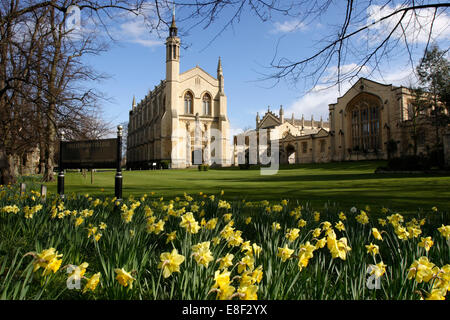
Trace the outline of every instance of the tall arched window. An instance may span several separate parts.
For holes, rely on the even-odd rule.
[[[205,94],[203,97],[203,114],[206,115],[211,115],[211,98],[209,94]]]
[[[374,96],[366,94],[363,94],[354,101],[349,104],[349,112],[351,116],[351,122],[352,144],[354,150],[369,150],[380,149],[380,112],[381,108],[379,99]]]
[[[188,91],[185,95],[184,100],[185,110],[185,114],[193,114],[193,97],[191,93],[189,92]]]

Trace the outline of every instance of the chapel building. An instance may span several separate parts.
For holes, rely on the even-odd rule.
[[[155,164],[159,166],[164,162],[168,164],[170,168],[185,168],[193,165],[204,164],[220,166],[230,166],[229,121],[227,115],[227,98],[224,91],[224,79],[221,61],[219,56],[216,78],[197,66],[180,74],[180,39],[177,35],[177,29],[174,15],[166,42],[166,78],[143,98],[138,104],[133,96],[132,109],[129,113],[129,118],[127,144],[127,168],[133,169],[144,168],[150,168]]]

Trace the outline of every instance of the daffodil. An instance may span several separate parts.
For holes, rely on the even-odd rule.
[[[76,227],[80,225],[84,222],[84,218],[82,217],[78,217],[77,219],[76,217],[75,224]]]
[[[333,259],[335,258],[339,258],[343,260],[346,260],[346,255],[351,249],[347,244],[347,239],[344,237],[338,240],[336,239],[336,235],[333,233],[329,233],[327,237],[327,246],[330,251],[331,254]]]
[[[442,236],[448,240],[450,239],[450,225],[445,225],[447,226],[442,225],[438,230]]]
[[[224,200],[219,200],[218,204],[218,208],[229,209],[231,209],[231,205],[227,202]]]
[[[345,214],[343,213],[345,212],[340,212],[338,216],[340,220],[346,220],[347,218]]]
[[[379,246],[372,243],[369,243],[371,244],[365,246],[367,250],[367,253],[372,254],[370,255],[375,255],[379,253]]]
[[[260,254],[262,250],[262,248],[255,243],[252,244],[252,249],[253,249],[252,251],[254,255],[254,256],[259,257]]]
[[[172,242],[172,241],[176,239],[176,231],[174,231],[172,232],[167,234],[166,243]]]
[[[394,226],[394,231],[399,239],[403,240],[407,240],[409,236],[409,232],[404,227],[399,224],[398,224]]]
[[[370,275],[375,275],[376,278],[380,278],[386,271],[386,267],[388,267],[382,262],[379,263],[375,265],[371,265],[371,268]]]
[[[282,211],[283,210],[283,206],[279,205],[273,205],[271,211],[273,212],[277,212],[277,213]]]
[[[83,293],[87,291],[88,290],[95,291],[96,288],[99,282],[101,274],[99,272],[95,274],[90,278],[89,278],[83,290]]]
[[[122,286],[127,287],[128,285],[129,289],[132,289],[133,283],[133,282],[135,279],[135,278],[131,276],[131,274],[126,271],[122,268],[121,269],[117,268],[114,270],[116,274],[117,274],[116,279]]]
[[[335,228],[340,231],[345,231],[345,226],[342,221],[339,221],[339,222],[335,224]]]
[[[425,300],[445,300],[446,291],[441,289],[433,289],[429,295],[427,296]]]
[[[231,273],[226,269],[224,269],[221,273],[219,269],[216,271],[214,276],[215,284],[213,285],[213,289],[210,291],[216,291],[217,293],[217,299],[223,300],[227,300],[231,299],[232,296],[235,291],[234,287],[230,285],[231,281],[230,280],[230,275]]]
[[[252,249],[250,241],[246,241],[241,244],[241,252],[246,251],[247,253],[251,253],[252,251]]]
[[[238,290],[239,296],[241,300],[256,300],[258,299],[257,294],[258,287],[255,285],[249,285],[251,286],[239,287]]]
[[[282,248],[278,247],[278,252],[277,256],[280,257],[283,262],[284,262],[291,257],[294,251],[294,250],[288,248],[286,243],[286,245]]]
[[[31,253],[36,258],[33,262],[34,265],[33,272],[36,272],[40,267],[44,268],[42,275],[45,276],[51,273],[51,272],[56,273],[59,269],[62,263],[62,259],[58,259],[64,255],[58,253],[55,248],[50,248],[42,251],[42,252],[37,254]]]
[[[69,278],[71,277],[76,280],[80,280],[84,275],[89,264],[86,262],[84,262],[78,266],[75,266],[71,265],[73,271],[69,274]]]
[[[327,241],[326,243],[326,237],[324,237],[318,240],[317,241],[315,245],[316,250],[317,249],[322,248],[326,245]]]
[[[357,216],[356,217],[357,222],[364,225],[365,223],[366,225],[369,221],[369,219],[365,211],[361,210],[359,215]]]
[[[233,232],[232,232],[228,238],[227,237],[227,242],[228,246],[239,246],[243,243],[243,239],[241,235],[242,235],[242,231],[238,230],[237,230]]]
[[[245,255],[238,264],[238,273],[241,273],[247,270],[248,269],[253,270],[254,266],[254,260],[253,256]]]
[[[315,238],[319,237],[322,231],[321,228],[315,228],[312,233],[312,236]]]
[[[430,281],[433,277],[439,270],[433,263],[429,261],[427,257],[423,256],[416,260],[412,263],[412,264],[409,269],[408,275],[408,279],[412,279],[413,278],[419,283],[423,282],[422,281],[426,282]]]
[[[377,228],[372,228],[372,234],[375,239],[382,241],[383,239],[381,235],[381,234]]]
[[[159,220],[155,225],[154,232],[155,234],[159,234],[164,231],[164,227],[165,223],[163,220]]]
[[[316,211],[312,214],[314,214],[314,221],[318,222],[320,219],[320,213]]]
[[[209,263],[210,262],[214,259],[211,253],[210,248],[210,243],[211,242],[207,241],[205,242],[199,243],[193,246],[192,245],[193,254],[194,258],[198,264],[203,266],[208,267]]]
[[[224,257],[220,258],[217,260],[220,264],[219,265],[219,269],[222,270],[232,266],[233,264],[234,255],[230,253],[227,253]]]
[[[306,221],[304,219],[300,219],[298,222],[298,224],[297,224],[299,228],[301,228],[305,226],[306,226]]]
[[[182,216],[181,217],[182,221],[180,222],[180,226],[186,229],[186,231],[193,234],[198,233],[200,227],[198,223],[195,219],[192,212],[188,212]]]
[[[422,247],[428,252],[433,245],[434,243],[431,237],[430,236],[428,237],[422,237],[420,242],[418,244],[419,247]]]
[[[214,230],[217,224],[218,220],[217,218],[213,218],[209,220],[208,220],[205,227],[206,227],[206,229],[210,230]]]
[[[300,250],[298,256],[299,261],[298,264],[300,271],[305,267],[308,265],[309,260],[313,257],[313,253],[316,248],[307,241],[305,244],[300,245]]]
[[[180,272],[180,264],[184,262],[185,258],[183,255],[178,254],[178,253],[177,249],[173,249],[171,253],[167,252],[161,253],[160,258],[161,261],[158,265],[158,269],[162,269],[164,278],[168,278],[173,272]]]
[[[281,228],[280,224],[277,222],[273,222],[272,225],[272,230],[275,231],[280,230]]]
[[[322,230],[326,231],[331,227],[331,223],[327,221],[325,221],[321,223],[322,227]]]
[[[299,236],[299,234],[300,230],[297,228],[287,229],[287,234],[285,235],[287,239],[291,242],[295,241]]]

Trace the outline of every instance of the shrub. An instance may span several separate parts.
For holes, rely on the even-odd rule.
[[[165,169],[169,169],[170,164],[170,160],[162,160],[160,163],[162,168]]]
[[[387,166],[388,170],[401,171],[415,171],[428,170],[432,167],[430,161],[428,157],[410,155],[412,156],[405,156],[393,158],[388,161]]]

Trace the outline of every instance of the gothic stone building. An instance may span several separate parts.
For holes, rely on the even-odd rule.
[[[150,168],[154,163],[169,162],[171,168],[185,168],[195,164],[203,163],[213,165],[225,166],[230,165],[229,144],[229,122],[227,116],[227,100],[224,90],[224,80],[220,57],[219,59],[216,79],[198,66],[180,74],[180,39],[177,35],[177,27],[173,18],[166,44],[166,78],[138,103],[133,99],[132,109],[129,113],[129,119],[127,143],[127,168]]]
[[[414,154],[412,103],[413,96],[408,88],[382,84],[365,78],[360,78],[343,96],[338,98],[337,102],[329,105],[329,122],[314,122],[313,118],[309,121],[294,119],[294,114],[290,119],[285,119],[282,107],[278,116],[269,111],[260,120],[258,114],[256,120],[256,129],[242,134],[247,137],[255,133],[259,136],[259,129],[267,129],[271,140],[279,140],[280,163],[308,163],[355,160],[386,159],[397,156]],[[416,128],[417,154],[427,154],[435,139],[434,129],[430,121],[430,114],[424,112],[415,118]],[[234,160],[237,164],[239,150],[237,135],[234,140]],[[249,139],[245,138],[244,148],[248,148]]]

